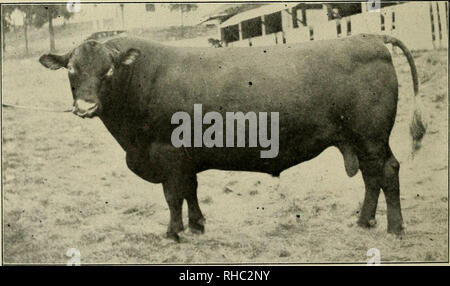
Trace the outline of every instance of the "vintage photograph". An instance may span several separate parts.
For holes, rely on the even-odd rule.
[[[101,264],[280,264],[449,264],[448,141],[448,1],[386,1],[372,0],[359,2],[328,1],[238,2],[88,2],[78,1],[1,3],[1,215],[2,264],[96,265]]]

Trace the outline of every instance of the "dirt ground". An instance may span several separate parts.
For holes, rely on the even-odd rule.
[[[279,179],[264,174],[210,170],[199,174],[199,200],[207,221],[205,235],[192,234],[186,229],[179,244],[165,238],[169,214],[161,186],[145,182],[129,171],[125,163],[125,154],[98,119],[84,120],[69,113],[58,113],[4,108],[2,112],[2,167],[4,263],[67,263],[66,251],[76,247],[81,253],[81,263],[255,263],[270,262],[293,263],[366,262],[369,248],[379,248],[382,262],[431,262],[448,261],[448,115],[447,50],[414,53],[421,83],[420,91],[425,119],[428,123],[428,133],[423,141],[423,147],[413,161],[410,155],[411,147],[408,125],[413,96],[410,68],[402,54],[394,58],[400,84],[400,95],[397,119],[391,138],[394,153],[400,162],[401,201],[407,234],[401,240],[386,233],[386,204],[381,195],[377,215],[378,224],[373,230],[362,229],[355,224],[364,194],[364,186],[360,173],[351,179],[346,176],[342,157],[335,148],[328,149],[317,158],[286,170]],[[25,59],[8,59],[3,66],[3,103],[64,110],[71,107],[72,99],[65,71],[50,72],[39,65],[36,57]],[[188,219],[184,205],[184,223]]]

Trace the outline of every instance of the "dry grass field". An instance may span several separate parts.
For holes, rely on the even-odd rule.
[[[397,119],[391,138],[392,147],[401,164],[400,178],[403,213],[407,233],[402,240],[386,233],[386,204],[381,194],[377,214],[378,224],[373,230],[362,229],[355,224],[364,194],[364,186],[360,173],[351,179],[346,176],[342,157],[336,149],[330,148],[314,159],[286,170],[278,179],[265,174],[209,170],[199,174],[199,201],[207,220],[205,235],[195,235],[186,230],[181,236],[181,244],[164,238],[169,216],[161,185],[146,183],[128,170],[125,163],[125,154],[98,119],[84,120],[72,114],[6,108],[2,109],[2,172],[4,263],[67,263],[66,251],[71,247],[81,250],[81,264],[104,263],[255,263],[270,262],[291,263],[366,262],[368,248],[379,248],[382,262],[431,262],[448,261],[448,115],[447,50],[414,53],[421,83],[420,90],[424,115],[428,123],[428,133],[423,141],[423,147],[413,160],[410,155],[411,147],[408,126],[413,96],[410,69],[403,55],[394,56],[394,60],[400,84],[400,95]],[[24,59],[7,59],[3,64],[3,87],[2,99],[4,103],[63,110],[71,107],[72,99],[65,71],[51,72],[40,66],[36,56]],[[185,225],[188,216],[184,213]]]

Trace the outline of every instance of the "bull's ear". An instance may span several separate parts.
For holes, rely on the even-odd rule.
[[[119,59],[119,63],[123,65],[130,65],[134,63],[136,59],[140,56],[141,53],[140,50],[132,48],[130,48],[125,52],[121,54]]]
[[[66,68],[68,63],[69,58],[68,54],[60,56],[61,55],[47,54],[43,54],[39,59],[39,61],[43,66],[52,70],[56,70],[62,67]]]

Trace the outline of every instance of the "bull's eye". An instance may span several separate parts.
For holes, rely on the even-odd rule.
[[[111,77],[112,76],[114,71],[113,68],[114,67],[110,67],[108,71],[106,72],[105,77]]]

